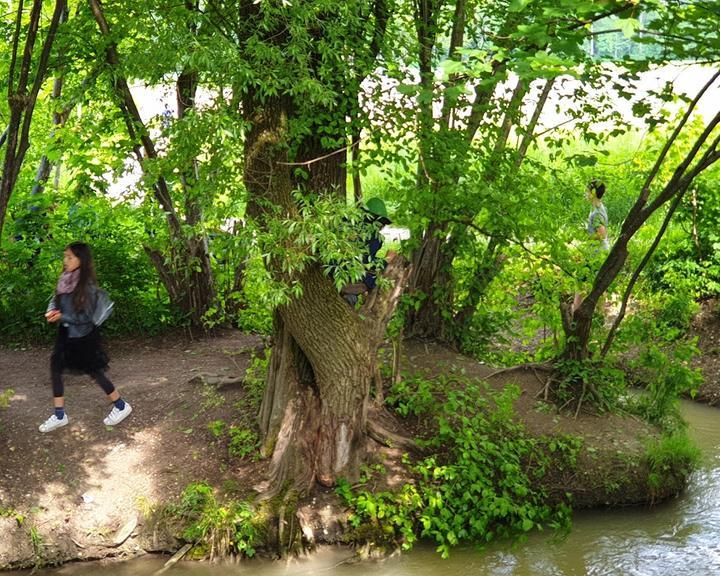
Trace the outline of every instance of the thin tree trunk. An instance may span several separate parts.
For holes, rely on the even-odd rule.
[[[696,256],[699,262],[703,260],[703,256],[701,244],[699,239],[697,221],[698,223],[698,207],[697,190],[693,188],[691,196],[692,220],[691,237],[696,250]]]
[[[413,296],[423,298],[419,305],[408,310],[405,325],[406,337],[436,340],[444,340],[448,334],[447,319],[451,317],[452,311],[450,307],[452,301],[451,286],[451,266],[454,256],[451,243],[447,240],[447,228],[432,223],[423,237],[420,247],[413,256],[413,271],[407,292]]]
[[[42,0],[34,0],[30,15],[17,82],[15,76],[22,24],[23,10],[23,2],[18,2],[18,7],[8,79],[8,100],[10,111],[10,118],[7,130],[6,148],[0,184],[0,241],[11,196],[26,154],[29,144],[30,125],[38,95],[47,73],[51,53],[58,27],[67,9],[66,0],[56,0],[55,7],[37,62],[34,67],[34,77],[28,92],[28,85],[33,67],[35,42],[37,38],[42,9]]]
[[[507,144],[513,125],[517,119],[525,95],[527,91],[527,83],[521,78],[518,79],[507,106],[500,128],[498,137],[495,144],[493,155],[496,157],[506,149]]]
[[[530,120],[528,124],[525,128],[525,132],[518,149],[516,161],[516,167],[520,166],[525,158],[528,150],[534,138],[534,132],[542,112],[546,104],[555,82],[555,77],[545,81],[538,100]]]
[[[666,215],[660,228],[657,233],[655,238],[642,260],[633,273],[623,295],[621,306],[609,332],[600,355],[605,358],[613,342],[616,332],[625,315],[629,298],[636,283],[640,275],[650,260],[663,237],[671,220],[685,193],[681,191],[676,196]]]
[[[363,200],[362,181],[360,170],[360,157],[361,153],[360,146],[361,142],[360,129],[354,128],[351,135],[352,149],[353,177],[353,196],[357,204]]]

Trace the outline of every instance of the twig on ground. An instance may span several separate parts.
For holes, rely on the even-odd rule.
[[[195,545],[189,543],[184,545],[181,549],[168,560],[162,568],[155,572],[153,576],[158,576],[165,572],[175,564],[181,560],[192,548]]]

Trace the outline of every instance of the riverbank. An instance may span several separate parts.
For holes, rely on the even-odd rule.
[[[254,439],[243,432],[255,415],[251,413],[257,400],[257,382],[245,376],[254,359],[263,357],[261,339],[231,330],[209,339],[190,340],[180,334],[148,339],[111,342],[112,369],[110,376],[135,409],[130,419],[114,430],[101,424],[107,408],[101,391],[87,378],[68,377],[67,386],[68,427],[43,436],[36,429],[50,412],[50,393],[47,382],[48,349],[0,350],[0,370],[4,386],[16,390],[8,409],[0,412],[0,451],[3,461],[0,479],[0,569],[109,557],[128,558],[145,552],[177,550],[182,542],[147,519],[146,512],[176,500],[190,483],[204,482],[237,500],[255,497],[254,487],[263,480],[265,462],[254,459]],[[500,372],[441,347],[409,342],[404,347],[404,368],[433,377],[454,371],[468,378],[488,379],[494,389],[512,383],[522,390],[515,409],[530,434],[538,436],[571,436],[582,439],[575,467],[547,476],[549,494],[571,494],[574,508],[644,504],[670,497],[681,489],[686,478],[669,469],[661,482],[650,483],[651,471],[647,456],[648,447],[660,437],[656,429],[634,418],[609,415],[559,413],[536,399],[543,378],[533,369]],[[334,530],[311,512],[319,507],[317,500],[300,507],[317,543],[342,540],[342,526],[333,518]],[[401,449],[377,446],[375,452],[402,483]],[[322,505],[335,504],[342,519],[341,507],[330,492]]]
[[[700,354],[693,360],[693,365],[701,370],[704,379],[693,400],[712,406],[720,406],[720,304],[717,299],[711,299],[700,303],[700,310],[693,320],[691,328],[690,335],[697,337],[697,343]]]

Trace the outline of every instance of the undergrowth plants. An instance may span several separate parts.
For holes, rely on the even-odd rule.
[[[532,438],[516,419],[513,405],[520,393],[518,386],[508,386],[501,392],[494,391],[486,384],[462,379],[463,386],[449,387],[440,384],[445,402],[430,402],[428,396],[438,392],[437,383],[417,377],[393,386],[387,400],[401,414],[433,416],[437,431],[430,439],[423,442],[428,456],[407,464],[415,482],[407,483],[397,492],[382,491],[374,493],[367,489],[354,490],[348,483],[341,483],[337,491],[352,509],[350,522],[357,532],[378,545],[388,547],[398,544],[407,549],[420,537],[433,539],[442,557],[447,557],[452,547],[462,542],[487,542],[500,538],[521,537],[532,530],[547,527],[568,528],[570,520],[570,509],[567,500],[553,501],[542,487],[542,479],[551,467],[573,467],[582,441],[571,437]]]
[[[146,502],[141,502],[140,506],[151,523],[169,527],[173,536],[193,545],[191,555],[197,558],[207,558],[211,560],[235,557],[251,557],[255,555],[257,544],[260,538],[260,529],[258,525],[255,512],[249,502],[230,498],[219,499],[211,486],[202,482],[189,484],[184,490],[178,503],[165,504],[155,508]]]

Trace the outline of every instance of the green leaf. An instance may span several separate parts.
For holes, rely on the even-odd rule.
[[[521,11],[527,7],[533,0],[511,0],[508,10],[511,12],[517,12]]]
[[[637,32],[640,28],[641,25],[639,19],[630,18],[625,19],[618,20],[618,25],[623,34],[627,38],[632,38]]]
[[[446,59],[440,66],[445,76],[449,76],[453,74],[462,73],[465,69],[464,62],[450,59]]]

